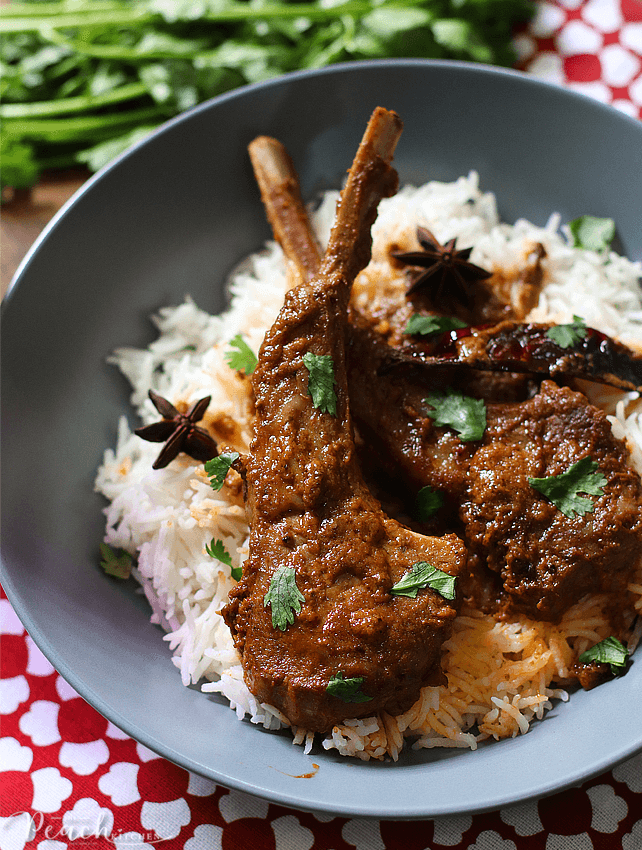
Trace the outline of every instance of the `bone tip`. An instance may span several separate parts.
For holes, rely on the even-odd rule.
[[[248,152],[253,166],[258,177],[261,173],[265,173],[273,182],[280,182],[296,176],[292,161],[284,145],[277,139],[269,136],[261,135],[252,140],[248,145]]]
[[[395,148],[403,129],[403,123],[399,115],[394,111],[379,106],[375,108],[368,123],[368,129],[366,137],[378,155],[385,161],[389,163],[393,157]]]

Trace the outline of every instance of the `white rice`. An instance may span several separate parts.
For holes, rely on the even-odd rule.
[[[222,540],[237,568],[247,555],[248,532],[238,479],[232,472],[220,493],[212,491],[202,466],[182,455],[163,470],[151,470],[160,446],[133,436],[124,417],[119,424],[116,449],[106,450],[95,488],[107,498],[105,543],[137,556],[135,575],[152,608],[151,621],[163,627],[172,659],[185,685],[200,683],[204,692],[222,692],[238,715],[273,730],[290,724],[275,708],[257,703],[244,684],[240,661],[220,612],[234,583],[228,566],[211,557],[204,548],[214,539]],[[588,609],[568,612],[559,628],[519,618],[513,623],[497,624],[474,611],[463,611],[445,648],[449,686],[424,689],[418,702],[403,716],[348,720],[323,738],[322,747],[366,759],[398,756],[407,735],[416,747],[458,746],[475,748],[481,739],[522,733],[564,692],[549,687],[551,681],[565,674],[573,646],[583,639],[587,646],[607,635],[594,628],[587,640],[579,626],[590,613]],[[545,287],[528,320],[569,322],[577,312],[590,325],[635,347],[642,345],[642,266],[612,253],[571,248],[569,235],[554,214],[543,228],[521,220],[512,226],[499,222],[494,195],[480,192],[477,174],[472,173],[451,184],[432,182],[418,188],[404,187],[395,198],[382,201],[373,232],[373,259],[354,285],[354,300],[377,298],[372,286],[399,283],[387,260],[388,244],[410,245],[417,223],[429,227],[441,241],[457,236],[459,247],[474,246],[470,260],[487,268],[518,269],[536,241],[545,245]],[[243,453],[248,450],[252,426],[249,382],[230,369],[223,358],[231,339],[240,332],[255,352],[282,305],[288,282],[281,249],[272,243],[246,261],[229,280],[231,303],[226,314],[211,317],[188,298],[180,306],[164,308],[154,319],[159,337],[146,349],[118,349],[111,358],[133,385],[131,400],[144,425],[159,419],[147,395],[150,387],[179,406],[212,395],[205,422],[215,430],[222,416],[238,424],[232,438],[221,441]],[[615,435],[628,441],[635,466],[642,474],[642,405],[636,394],[593,389],[592,400],[608,411]],[[328,193],[312,217],[321,242],[325,243],[334,216],[336,193]],[[293,728],[293,742],[311,748],[314,735]],[[631,588],[642,611],[642,573]],[[515,652],[523,654],[521,673],[511,668]]]

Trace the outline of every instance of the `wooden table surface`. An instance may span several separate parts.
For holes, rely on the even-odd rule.
[[[0,216],[0,286],[3,298],[16,270],[28,250],[44,228],[61,207],[89,177],[89,172],[83,169],[45,174],[31,191],[18,191],[2,205]]]

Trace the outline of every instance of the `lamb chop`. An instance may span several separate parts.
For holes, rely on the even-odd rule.
[[[625,442],[614,437],[606,416],[581,393],[545,380],[532,398],[519,401],[485,402],[486,427],[478,439],[463,441],[451,426],[437,424],[429,399],[447,387],[457,386],[449,377],[460,378],[459,390],[466,394],[467,374],[425,365],[415,370],[382,371],[381,365],[389,355],[389,347],[366,328],[353,326],[349,346],[349,384],[355,419],[375,465],[404,480],[414,493],[426,485],[443,494],[442,518],[459,524],[469,550],[469,572],[477,580],[466,588],[483,608],[526,614],[539,620],[558,621],[562,614],[586,592],[607,591],[622,600],[627,581],[642,556],[642,481],[631,465]],[[601,493],[585,516],[567,516],[529,484],[529,479],[562,474],[577,462],[590,458],[605,478]]]
[[[615,631],[626,631],[621,615],[625,605],[627,585],[642,557],[642,484],[639,476],[629,465],[629,454],[624,442],[614,437],[606,415],[579,393],[546,380],[533,398],[517,404],[487,405],[487,427],[468,468],[468,488],[460,506],[473,574],[483,571],[497,579],[499,610],[524,613],[535,619],[555,622],[586,593],[608,593],[612,609],[608,613]],[[561,500],[552,490],[556,482],[565,481]],[[587,478],[580,476],[579,469],[594,470]],[[574,481],[571,468],[578,472]]]
[[[256,426],[246,470],[250,549],[242,577],[223,612],[241,657],[247,686],[259,700],[277,707],[293,725],[324,732],[347,717],[403,712],[416,700],[423,685],[440,680],[439,653],[458,609],[453,582],[465,562],[465,547],[454,534],[435,539],[414,532],[388,517],[365,485],[356,458],[345,371],[345,339],[349,294],[355,275],[370,261],[370,230],[380,198],[395,192],[398,179],[390,163],[402,125],[397,115],[379,108],[374,112],[356,156],[338,206],[336,222],[319,271],[288,292],[283,309],[263,342],[253,380],[256,403]]]
[[[373,464],[388,471],[414,493],[426,485],[446,496],[441,515],[459,525],[470,547],[468,590],[482,607],[506,613],[525,613],[534,618],[554,621],[588,591],[606,592],[620,603],[624,596],[627,583],[642,554],[642,486],[639,475],[630,467],[626,445],[613,436],[607,418],[581,394],[545,381],[537,395],[524,401],[486,404],[486,428],[478,440],[462,442],[452,428],[437,426],[426,399],[433,392],[459,384],[464,390],[472,372],[460,362],[456,369],[434,357],[410,369],[389,370],[391,348],[385,335],[375,330],[369,317],[353,311],[347,344],[350,401]],[[529,479],[561,474],[576,462],[585,463],[588,459],[599,466],[600,492],[586,514],[565,514],[529,484]],[[301,236],[281,242],[292,263],[298,261],[292,246],[303,240]],[[624,632],[619,604],[610,612],[615,631]],[[264,172],[268,170],[270,156],[280,158],[277,146],[264,150]],[[309,226],[297,194],[299,209],[294,227]],[[297,179],[288,164],[289,186]],[[464,339],[471,335],[471,329],[462,332]],[[280,169],[272,166],[272,174],[278,176]]]

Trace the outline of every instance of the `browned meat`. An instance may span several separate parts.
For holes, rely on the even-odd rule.
[[[417,344],[401,335],[410,314],[408,306],[391,303],[385,315],[365,316],[353,310],[347,342],[350,401],[370,464],[385,471],[411,494],[428,484],[446,496],[445,522],[460,528],[471,545],[471,576],[465,585],[483,607],[530,614],[537,619],[555,620],[587,591],[606,591],[615,602],[610,613],[615,633],[622,627],[618,609],[630,574],[642,555],[642,487],[639,476],[629,466],[626,445],[613,437],[607,418],[582,395],[546,382],[537,396],[526,401],[530,389],[528,376],[502,375],[441,364],[405,361],[403,369],[388,369],[392,341],[404,347]],[[565,469],[579,459],[591,456],[607,480],[593,512],[571,520],[528,484],[528,477],[544,477]],[[451,386],[480,398],[501,400],[487,405],[487,429],[482,440],[464,444],[450,428],[436,427],[426,410],[426,394]],[[529,298],[541,283],[541,253],[536,246],[513,296]],[[477,338],[497,343],[503,331],[514,337],[526,327],[507,321],[492,331],[472,330],[461,353],[473,357]],[[584,688],[598,684],[602,672],[594,665],[577,665],[574,673]],[[301,266],[290,244],[284,246],[290,260]],[[304,214],[297,218],[297,227],[309,227]],[[595,332],[590,336],[602,345],[606,339]],[[632,353],[622,350],[626,362]]]
[[[573,675],[577,679],[584,690],[590,690],[607,681],[611,680],[613,676],[610,665],[606,663],[602,663],[593,661],[588,663],[582,663],[578,661],[572,668]]]
[[[380,371],[388,356],[389,346],[361,322],[359,316],[353,314],[348,343],[348,380],[351,406],[358,430],[366,445],[372,464],[384,470],[406,487],[409,483],[415,492],[427,484],[440,490],[455,512],[467,489],[467,469],[477,444],[463,443],[452,429],[435,427],[434,420],[428,416],[424,400],[429,392],[442,390],[453,385],[450,373],[437,368],[419,370],[411,375]]]
[[[614,437],[607,418],[582,395],[545,380],[539,393],[525,402],[487,404],[487,426],[482,441],[462,442],[450,427],[436,427],[425,402],[427,392],[449,385],[438,369],[429,370],[431,381],[396,380],[389,374],[377,377],[377,343],[365,331],[352,333],[349,381],[352,407],[359,430],[375,463],[411,486],[414,493],[426,484],[443,493],[446,511],[457,511],[470,554],[469,569],[478,579],[477,600],[488,606],[488,593],[501,610],[525,613],[537,619],[553,621],[589,591],[604,591],[621,600],[632,572],[642,556],[642,486],[639,475],[629,466],[626,444]],[[528,478],[543,478],[566,471],[572,464],[587,456],[599,464],[599,472],[607,478],[603,495],[596,499],[594,512],[570,519],[528,484]]]
[[[415,563],[426,562],[455,577],[466,559],[463,544],[453,535],[440,539],[418,535],[386,516],[363,482],[356,459],[346,387],[344,343],[350,287],[355,275],[369,261],[370,229],[379,199],[396,191],[396,173],[388,166],[402,125],[395,114],[376,109],[360,147],[338,208],[337,219],[319,274],[288,293],[284,307],[264,341],[253,377],[257,414],[255,435],[247,463],[247,508],[250,525],[250,553],[241,579],[223,612],[241,656],[247,685],[260,700],[279,708],[293,725],[323,731],[346,718],[380,712],[400,713],[415,701],[421,687],[439,675],[440,650],[456,612],[456,606],[429,588],[418,591],[416,598],[393,596],[390,590]],[[304,355],[333,358],[337,412],[314,407]],[[300,597],[300,608],[283,630],[273,626],[274,602],[267,604],[275,573],[281,568],[292,571]],[[328,684],[338,679],[350,684],[338,697]]]
[[[616,340],[592,328],[584,328],[573,343],[566,346],[560,345],[548,333],[555,326],[547,324],[524,324],[508,320],[492,326],[469,327],[451,331],[429,339],[405,336],[396,347],[390,347],[388,361],[382,368],[392,369],[412,365],[416,368],[423,364],[427,367],[458,368],[464,365],[470,369],[545,376],[563,379],[580,378],[610,385],[626,390],[642,391],[642,356]]]
[[[522,612],[536,619],[555,621],[587,592],[603,591],[622,603],[627,583],[642,554],[642,487],[639,476],[628,466],[628,453],[624,443],[613,436],[607,417],[581,394],[546,381],[533,399],[514,405],[489,405],[487,430],[468,467],[468,489],[460,511],[472,557],[480,569],[489,569],[501,578],[500,605],[506,609]],[[598,463],[599,472],[606,478],[602,494],[593,498],[594,511],[570,519],[529,484],[528,478],[543,478],[565,472],[572,464],[587,457]]]

